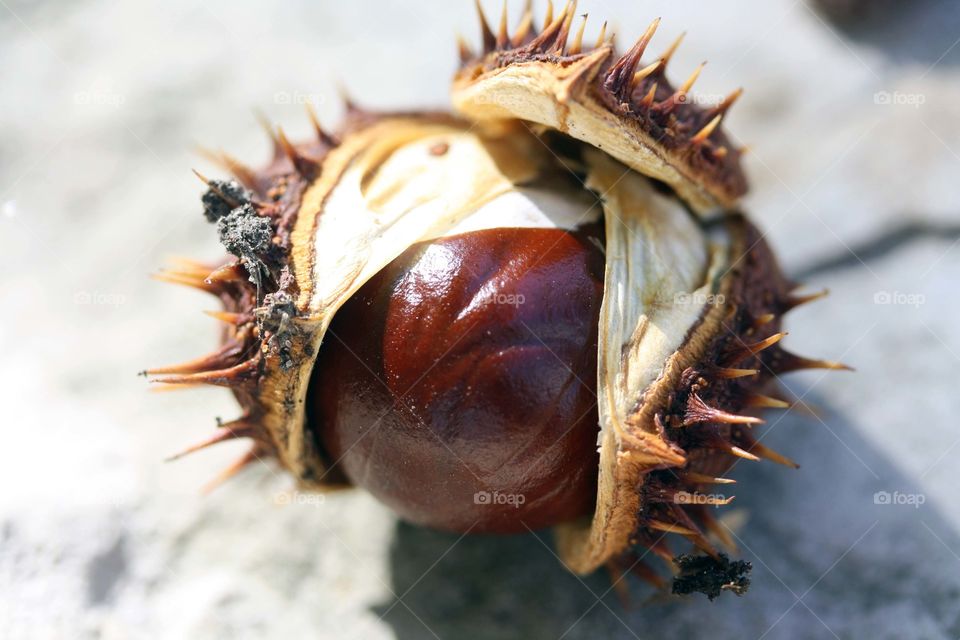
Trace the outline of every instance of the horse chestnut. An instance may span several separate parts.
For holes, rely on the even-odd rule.
[[[596,496],[598,423],[596,399],[597,324],[603,289],[602,229],[595,224],[586,229],[500,228],[477,231],[415,244],[366,283],[338,311],[321,348],[311,386],[309,422],[321,437],[322,449],[354,485],[363,487],[409,521],[453,531],[514,532],[554,525],[591,513]]]
[[[732,483],[724,474],[740,459],[796,465],[752,436],[761,408],[788,408],[789,403],[767,394],[780,374],[803,368],[845,369],[840,363],[799,357],[782,348],[781,320],[789,310],[821,295],[797,295],[760,233],[739,210],[747,185],[737,149],[721,125],[739,90],[713,105],[689,97],[702,65],[675,87],[666,74],[677,40],[652,61],[641,62],[660,22],[656,19],[626,52],[618,52],[602,27],[595,45],[585,43],[573,0],[535,29],[529,3],[518,28],[510,35],[505,13],[495,34],[481,14],[482,51],[475,53],[463,42],[451,96],[457,116],[434,112],[376,113],[347,102],[345,124],[332,136],[313,119],[315,138],[295,145],[277,130],[272,162],[256,171],[225,155],[217,156],[238,181],[208,180],[203,209],[235,261],[216,268],[188,261],[161,279],[201,288],[220,299],[223,340],[217,351],[187,363],[151,370],[167,383],[229,386],[244,412],[187,452],[226,440],[248,437],[253,445],[221,478],[259,459],[270,458],[294,477],[300,490],[327,491],[352,485],[363,487],[409,521],[453,531],[514,532],[554,525],[557,556],[573,571],[584,575],[604,565],[618,574],[630,570],[660,588],[665,582],[641,558],[653,555],[668,563],[676,593],[744,593],[748,563],[727,560],[715,545],[733,549],[733,538],[708,507],[730,503],[711,486]],[[708,555],[675,555],[663,538],[670,533]]]

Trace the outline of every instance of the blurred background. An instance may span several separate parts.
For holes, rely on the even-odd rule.
[[[948,1],[789,0],[702,2],[583,0],[577,12],[590,12],[589,36],[608,18],[626,46],[658,15],[664,17],[652,51],[689,32],[672,65],[674,78],[709,59],[696,90],[719,95],[743,85],[747,91],[728,119],[727,130],[751,150],[745,161],[753,188],[745,204],[792,276],[832,295],[789,315],[787,347],[806,355],[842,360],[858,368],[857,374],[809,372],[788,377],[791,392],[821,410],[818,418],[790,411],[770,416],[763,439],[802,464],[797,472],[768,463],[737,465],[737,501],[723,511],[754,567],[752,590],[744,597],[671,599],[632,582],[633,606],[624,608],[603,574],[580,579],[564,571],[552,553],[550,535],[464,538],[405,526],[359,491],[308,501],[291,499],[289,480],[267,466],[256,467],[205,498],[197,490],[244,447],[227,444],[168,465],[162,460],[238,412],[227,392],[216,389],[153,394],[137,371],[203,354],[218,340],[216,321],[199,313],[212,302],[198,293],[148,279],[173,255],[218,260],[222,249],[200,213],[201,186],[189,169],[223,175],[194,152],[198,145],[223,149],[251,164],[267,158],[270,146],[252,113],[257,108],[292,135],[307,136],[306,101],[333,127],[340,117],[339,82],[364,106],[386,108],[444,107],[455,62],[455,32],[478,38],[471,2],[372,0],[264,3],[182,0],[160,2],[0,0],[0,309],[0,394],[4,408],[0,469],[0,637],[9,638],[583,638],[960,638],[960,504],[957,499],[960,276],[960,4]],[[510,2],[514,25],[522,3]]]

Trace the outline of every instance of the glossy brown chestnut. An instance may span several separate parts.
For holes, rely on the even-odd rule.
[[[329,461],[354,484],[363,487],[411,522],[453,531],[518,532],[557,524],[593,512],[598,471],[596,386],[598,316],[603,294],[602,228],[595,224],[572,231],[542,228],[500,228],[471,232],[413,245],[368,282],[337,312],[320,351],[310,389],[310,423]]]

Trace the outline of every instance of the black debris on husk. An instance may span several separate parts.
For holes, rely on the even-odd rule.
[[[751,563],[744,561],[731,561],[726,555],[721,553],[715,558],[707,555],[697,556],[682,554],[673,559],[680,571],[673,581],[672,594],[685,595],[697,592],[705,594],[711,602],[725,590],[730,591],[739,596],[745,594],[751,582],[747,575],[752,569]]]
[[[228,215],[231,211],[241,205],[250,203],[253,195],[237,181],[230,178],[230,180],[211,180],[208,184],[210,188],[202,195],[203,210],[204,216],[209,222],[213,223]]]

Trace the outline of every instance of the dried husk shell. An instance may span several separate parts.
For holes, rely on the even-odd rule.
[[[360,287],[412,244],[461,230],[495,225],[524,206],[547,216],[553,208],[561,226],[577,221],[569,206],[600,200],[605,223],[605,288],[599,323],[598,394],[600,472],[595,514],[557,528],[558,553],[571,570],[583,574],[620,559],[653,530],[680,532],[713,556],[716,552],[685,511],[661,499],[679,487],[695,492],[700,480],[683,483],[683,474],[696,470],[696,478],[725,471],[734,454],[790,462],[751,439],[741,428],[757,418],[736,415],[776,373],[806,367],[841,368],[835,363],[802,359],[776,347],[780,315],[808,298],[794,298],[761,237],[735,209],[747,185],[739,166],[739,155],[717,124],[731,101],[707,111],[678,101],[690,87],[674,90],[662,75],[666,60],[647,79],[633,76],[656,24],[620,58],[607,40],[588,50],[566,48],[574,9],[570,5],[541,31],[493,36],[484,23],[484,51],[476,58],[466,52],[453,86],[453,103],[464,119],[438,114],[372,114],[349,104],[347,124],[336,138],[319,129],[316,142],[293,146],[280,133],[272,166],[257,173],[226,157],[225,164],[254,192],[260,213],[273,219],[282,272],[273,273],[273,292],[293,295],[280,326],[247,320],[272,314],[271,303],[243,279],[240,265],[226,265],[204,280],[199,266],[167,277],[217,294],[238,326],[227,332],[226,348],[202,361],[218,363],[208,372],[192,361],[166,382],[207,382],[232,386],[245,412],[226,437],[251,436],[256,444],[242,462],[273,455],[304,489],[325,490],[342,485],[317,448],[304,411],[317,354],[334,314]],[[575,166],[586,178],[582,189],[555,178],[559,167]],[[700,441],[683,429],[702,422],[720,425],[711,440]],[[564,206],[539,206],[533,192],[547,184]],[[552,143],[560,133],[577,148],[576,157],[560,159]],[[659,524],[650,510],[661,506],[673,524]]]

